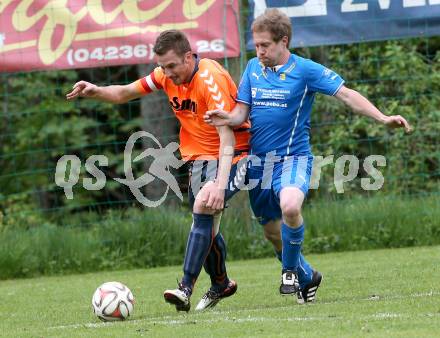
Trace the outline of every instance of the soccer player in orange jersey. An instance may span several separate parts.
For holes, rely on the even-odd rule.
[[[184,275],[177,289],[165,290],[164,297],[166,301],[175,305],[178,311],[190,311],[190,297],[195,283],[203,265],[210,276],[212,285],[197,306],[196,310],[202,310],[216,305],[219,300],[234,294],[237,288],[236,282],[228,278],[225,265],[226,247],[222,236],[219,232],[219,219],[226,200],[239,190],[237,186],[242,170],[237,170],[238,165],[245,165],[245,161],[237,161],[248,150],[249,126],[246,122],[233,130],[228,127],[213,127],[204,122],[203,117],[206,111],[217,109],[232,110],[235,105],[237,88],[229,74],[215,61],[208,59],[199,59],[197,55],[193,54],[188,40],[182,32],[175,30],[170,30],[161,33],[157,39],[154,49],[159,66],[147,76],[127,85],[116,85],[100,87],[85,81],[81,81],[75,84],[72,91],[65,96],[69,100],[79,97],[92,98],[113,103],[123,103],[158,90],[164,90],[168,96],[172,108],[181,125],[180,134],[180,151],[183,159],[190,162],[191,179],[189,193],[190,204],[193,209],[193,223],[189,234],[183,267]],[[191,183],[197,175],[198,181],[208,181],[200,190]]]

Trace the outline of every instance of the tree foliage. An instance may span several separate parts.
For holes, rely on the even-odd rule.
[[[398,193],[414,193],[439,191],[440,153],[438,147],[438,131],[440,127],[440,54],[438,50],[440,38],[431,39],[415,39],[330,47],[301,51],[305,54],[322,60],[326,65],[339,73],[346,81],[346,86],[355,89],[368,98],[383,112],[388,115],[403,115],[415,129],[411,135],[406,135],[400,130],[388,130],[382,125],[364,117],[360,117],[332,98],[318,95],[312,115],[312,141],[314,153],[325,156],[333,154],[337,157],[343,154],[354,154],[362,160],[371,153],[386,156],[387,165],[384,169],[380,168],[386,178],[382,191]],[[359,181],[354,180],[348,190],[357,193],[361,192]],[[327,183],[332,182],[333,168],[324,169]],[[324,192],[334,192],[334,184],[328,184]],[[361,170],[359,177],[366,176]]]
[[[139,100],[120,106],[89,100],[65,101],[65,95],[79,78],[102,84],[131,82],[139,76],[135,67],[114,67],[76,71],[59,71],[3,74],[0,86],[0,211],[3,215],[3,224],[18,224],[25,227],[44,222],[48,215],[65,221],[65,214],[86,210],[95,211],[133,203],[133,197],[128,190],[111,178],[123,176],[123,150],[130,133],[146,127],[143,123],[146,112],[140,115]],[[389,193],[439,192],[440,155],[438,148],[438,132],[440,125],[440,55],[439,51],[440,37],[427,39],[417,39],[304,49],[294,51],[301,55],[315,59],[341,74],[346,81],[346,85],[364,94],[386,114],[402,114],[414,127],[414,133],[405,137],[401,131],[391,131],[369,119],[356,116],[333,98],[318,95],[312,115],[312,142],[315,155],[333,155],[354,154],[362,160],[371,153],[386,156],[387,166],[383,171],[385,183],[381,191]],[[56,186],[54,178],[56,163],[65,154],[76,154],[83,163],[80,180],[74,189],[74,200],[66,199],[61,188]],[[106,188],[99,191],[88,191],[82,188],[82,179],[91,176],[84,171],[84,162],[91,154],[105,154],[109,160],[109,166],[100,168],[107,176]],[[334,195],[333,166],[326,166],[323,171],[320,189],[312,194],[313,198]],[[358,180],[367,174],[361,171],[358,178],[345,186],[348,194],[363,193]],[[162,118],[156,111],[152,124],[174,124],[174,131],[178,122],[167,113]],[[135,168],[135,175],[141,176],[146,167],[141,164]],[[159,139],[176,140],[178,135],[157,135]],[[36,219],[29,218],[34,211],[41,211]],[[136,149],[140,152],[143,148],[140,143]],[[161,96],[162,104],[168,99]]]

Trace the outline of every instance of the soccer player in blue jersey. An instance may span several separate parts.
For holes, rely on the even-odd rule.
[[[280,289],[281,295],[296,295],[299,303],[312,302],[315,298],[316,292],[322,280],[322,275],[310,266],[301,253],[301,248],[304,238],[304,222],[301,212],[302,205],[308,192],[313,160],[309,141],[310,137],[310,115],[316,92],[335,97],[347,105],[355,112],[374,119],[392,128],[404,127],[408,133],[411,128],[407,121],[400,115],[386,116],[358,92],[344,86],[344,80],[335,72],[319,64],[291,53],[288,48],[292,34],[291,22],[287,16],[276,9],[268,9],[252,23],[252,30],[257,56],[249,61],[241,80],[237,99],[238,103],[230,114],[221,110],[208,111],[205,116],[205,121],[216,126],[227,125],[234,128],[250,117],[251,127],[251,153],[254,157],[248,171],[249,179],[259,179],[258,185],[249,192],[251,205],[254,213],[264,227],[266,234],[281,231],[282,261],[282,275]],[[276,235],[272,242],[276,245]]]

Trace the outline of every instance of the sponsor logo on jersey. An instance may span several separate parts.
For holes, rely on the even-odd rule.
[[[197,110],[197,103],[191,100],[192,99],[187,99],[180,101],[178,97],[173,97],[172,101],[170,101],[170,103],[174,110],[179,111],[190,111],[195,114],[196,114]]]
[[[324,78],[325,77],[329,77],[331,80],[335,80],[336,79],[338,75],[329,69],[327,68],[326,67],[323,73]]]

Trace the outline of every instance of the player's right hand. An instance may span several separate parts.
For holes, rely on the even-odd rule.
[[[98,90],[98,86],[95,85],[91,83],[84,81],[79,81],[73,86],[73,90],[70,93],[66,94],[66,100],[70,100],[74,99],[79,96],[82,97],[95,97],[97,94]]]
[[[217,109],[217,110],[206,111],[205,115],[204,116],[204,121],[208,124],[219,127],[220,126],[228,126],[230,122],[230,115],[228,112],[221,110]]]

